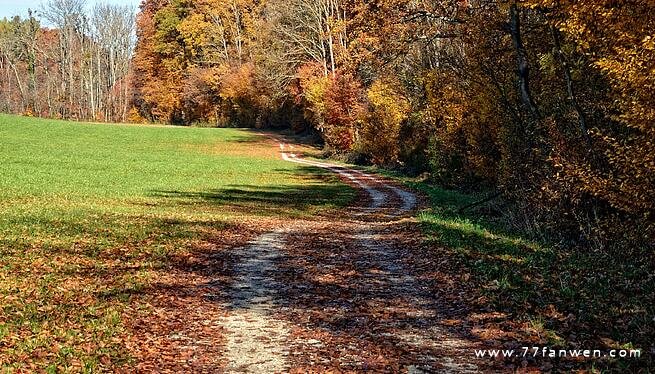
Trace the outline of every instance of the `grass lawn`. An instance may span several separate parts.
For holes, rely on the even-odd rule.
[[[131,358],[122,343],[128,333],[123,323],[126,307],[137,300],[130,295],[143,287],[176,256],[192,251],[204,241],[219,240],[230,228],[252,226],[262,221],[306,216],[342,206],[353,198],[353,191],[331,175],[318,170],[282,161],[274,144],[256,133],[232,129],[214,129],[87,124],[0,115],[0,326],[0,368],[57,371],[68,369],[94,371],[129,364]]]

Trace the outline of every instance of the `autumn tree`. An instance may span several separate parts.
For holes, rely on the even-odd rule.
[[[0,36],[0,50],[2,54],[2,69],[11,74],[3,83],[7,95],[1,100],[6,112],[62,118],[125,121],[129,105],[128,98],[130,94],[128,75],[134,42],[134,10],[128,7],[97,5],[90,13],[81,0],[53,0],[45,3],[43,9],[37,13],[29,9],[27,19],[16,18],[2,21]],[[42,27],[41,17],[54,27],[50,29]]]
[[[600,248],[615,240],[648,242],[645,238],[652,234],[653,168],[653,39],[648,30],[654,13],[650,2],[572,1],[422,1],[300,0],[259,2],[247,0],[157,1],[144,1],[139,19],[139,42],[134,61],[137,94],[134,101],[144,116],[156,121],[186,123],[201,121],[219,125],[268,126],[281,123],[301,131],[314,130],[333,151],[357,155],[357,160],[398,167],[414,172],[428,172],[433,181],[451,186],[494,190],[512,204],[514,224],[535,231],[547,229],[553,236]],[[632,222],[635,230],[616,229],[621,219]]]

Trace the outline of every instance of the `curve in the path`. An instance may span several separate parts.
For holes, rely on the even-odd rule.
[[[401,198],[403,205],[395,214],[401,214],[412,210],[416,205],[416,196],[412,193],[401,189],[397,187],[386,184],[378,178],[374,176],[361,171],[323,162],[307,160],[300,158],[294,153],[283,152],[288,146],[280,142],[280,147],[282,151],[282,158],[285,160],[305,165],[323,168],[329,170],[346,178],[366,191],[372,199],[372,204],[371,209],[377,209],[383,206],[387,201],[387,194],[384,192],[371,186],[367,181],[377,184],[384,188],[392,191]]]
[[[419,281],[404,264],[404,253],[386,242],[380,233],[385,229],[378,226],[408,213],[417,207],[417,198],[414,193],[390,184],[371,174],[361,171],[323,162],[303,159],[293,152],[293,147],[280,142],[283,160],[326,169],[338,174],[360,187],[368,193],[372,202],[367,213],[379,213],[384,210],[384,218],[375,222],[361,222],[355,229],[354,237],[359,245],[359,252],[355,260],[370,285],[378,285],[378,291],[370,295],[384,302],[388,302],[390,293],[404,300],[401,304],[412,305],[413,313],[427,317],[434,317],[434,298],[422,289]],[[435,357],[427,353],[421,357],[415,365],[410,365],[405,369],[411,373],[438,372],[453,373],[473,373],[478,372],[477,366],[469,362],[461,362],[450,357],[451,353],[465,350],[466,343],[438,327],[431,326],[418,330],[414,327],[403,325],[403,321],[394,321],[398,324],[399,338],[408,346],[412,346],[420,350],[430,351],[449,352],[447,356]],[[393,301],[387,305],[387,310],[398,315],[403,313],[397,302]],[[389,193],[396,195],[400,200],[400,205],[392,203]],[[382,210],[389,205],[391,209]],[[356,215],[368,214],[364,212]]]

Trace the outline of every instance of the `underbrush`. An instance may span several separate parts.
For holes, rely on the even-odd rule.
[[[457,268],[478,295],[470,298],[477,310],[500,311],[504,317],[493,322],[497,339],[503,347],[542,346],[565,349],[581,348],[596,349],[641,349],[641,359],[592,359],[586,361],[537,359],[533,364],[546,368],[553,366],[562,370],[581,368],[596,370],[641,370],[646,373],[653,368],[652,354],[654,350],[655,332],[655,265],[652,254],[643,249],[636,248],[630,252],[592,249],[549,242],[535,230],[526,230],[515,224],[517,215],[511,214],[513,206],[497,199],[478,205],[473,204],[485,198],[485,194],[466,194],[421,183],[409,183],[429,197],[430,207],[419,214],[419,219],[429,242],[438,257],[448,257],[449,265]],[[519,367],[523,364],[519,359],[512,365]]]

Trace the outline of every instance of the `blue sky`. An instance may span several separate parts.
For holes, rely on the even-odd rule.
[[[44,0],[0,0],[0,19],[6,17],[10,17],[14,15],[19,15],[26,16],[28,8],[39,9]],[[91,5],[95,3],[103,3],[127,5],[132,5],[136,7],[140,4],[141,0],[87,0],[87,4]]]

